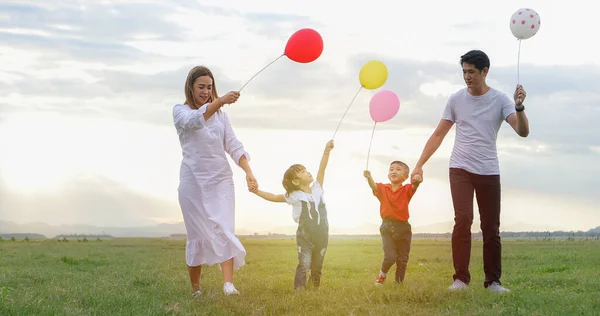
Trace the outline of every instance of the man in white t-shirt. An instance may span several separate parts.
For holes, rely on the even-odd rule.
[[[470,282],[469,266],[471,250],[471,227],[473,220],[473,198],[475,192],[480,215],[483,238],[483,253],[485,278],[484,287],[492,291],[501,293],[510,291],[501,285],[501,251],[500,228],[501,189],[499,164],[496,146],[497,135],[502,122],[506,121],[520,137],[527,137],[529,133],[528,119],[525,115],[523,101],[527,95],[521,85],[517,85],[513,100],[503,93],[490,87],[485,83],[490,66],[489,58],[483,51],[473,50],[460,57],[460,62],[467,87],[460,90],[450,96],[438,126],[427,142],[411,176],[423,175],[422,167],[438,148],[452,126],[456,123],[456,138],[449,165],[450,188],[455,212],[455,223],[452,235],[452,253],[455,272],[450,290],[467,289]]]

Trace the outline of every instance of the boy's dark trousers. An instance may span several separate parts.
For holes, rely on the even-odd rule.
[[[478,204],[483,238],[483,256],[485,277],[484,286],[488,286],[494,282],[500,283],[501,271],[501,249],[500,226],[501,192],[500,175],[482,175],[474,174],[462,169],[450,168],[449,174],[451,191],[455,214],[455,223],[452,235],[452,253],[455,272],[453,279],[458,279],[467,284],[471,281],[469,269],[471,250],[471,227],[473,220],[474,207],[473,203],[474,193]]]
[[[319,287],[322,273],[322,268],[325,254],[328,244],[328,238],[329,228],[326,209],[323,203],[319,204],[319,215],[314,210],[314,203],[310,203],[312,218],[303,215],[308,213],[309,203],[303,202],[303,210],[298,228],[296,234],[296,238],[298,250],[298,261],[294,282],[294,289],[305,288],[307,280],[307,274],[310,269],[310,278],[315,287]]]
[[[396,268],[395,281],[399,283],[403,282],[405,277],[406,269],[409,258],[412,236],[411,226],[408,222],[388,219],[383,219],[382,225],[380,227],[380,231],[382,238],[384,254],[384,259],[380,270],[384,273],[388,272],[394,263],[396,263]]]

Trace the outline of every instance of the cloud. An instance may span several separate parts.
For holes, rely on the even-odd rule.
[[[125,64],[133,60],[141,58],[147,59],[151,59],[151,56],[125,44],[113,42],[102,42],[97,39],[77,38],[61,38],[52,36],[48,37],[31,34],[12,34],[4,31],[0,36],[0,40],[5,43],[25,49],[32,50],[42,49],[44,52],[44,58],[39,60],[37,66],[42,66],[42,64],[51,65],[62,59],[74,59],[91,62],[107,62],[106,56],[110,56],[110,64]]]
[[[453,28],[455,28],[460,31],[473,29],[476,28],[484,26],[485,24],[481,22],[469,22],[467,23],[457,23],[451,26]]]
[[[334,129],[358,87],[357,72],[364,63],[371,59],[381,59],[387,64],[390,76],[382,89],[393,89],[401,99],[401,111],[397,117],[379,126],[380,129],[400,129],[413,126],[427,126],[432,129],[437,123],[449,94],[463,85],[459,66],[440,62],[419,62],[407,59],[395,59],[373,54],[352,56],[347,62],[347,70],[341,70],[321,60],[308,64],[297,64],[284,57],[255,78],[244,90],[242,99],[227,110],[238,126],[292,129]],[[150,121],[159,124],[170,124],[170,120],[164,119],[165,111],[161,106],[181,102],[183,82],[192,63],[187,66],[151,74],[137,73],[125,70],[87,69],[62,78],[36,80],[32,72],[5,71],[3,77],[11,81],[0,89],[5,94],[14,93],[23,96],[29,94],[67,98],[49,109],[74,113],[104,114]],[[579,72],[580,66],[563,66],[559,67],[522,65],[521,81],[526,87],[529,97],[526,102],[532,130],[529,140],[539,141],[564,150],[590,151],[587,147],[600,144],[595,136],[600,130],[594,119],[600,111],[595,105],[600,100],[598,76],[600,68],[593,66],[586,67],[584,72]],[[341,129],[370,129],[372,125],[368,113],[368,100],[374,92],[362,89],[342,123]],[[515,78],[515,69],[511,67],[496,67],[492,66],[489,81],[495,87],[510,94]],[[230,78],[234,76],[211,65],[217,77],[221,93],[239,88],[242,82]],[[123,60],[133,62],[153,56],[140,52],[139,56],[122,53]],[[270,18],[283,24],[288,18],[293,22],[302,17],[281,15]],[[17,105],[5,100],[1,112],[14,111]],[[511,128],[502,128],[500,137],[516,138]],[[117,52],[108,50],[101,54],[112,61]],[[31,102],[24,102],[17,107],[30,106],[39,111],[41,107]],[[60,71],[56,64],[45,65]],[[247,17],[256,17],[250,14],[235,13]],[[93,83],[81,79],[87,75]]]
[[[524,153],[510,157],[501,157],[501,164],[502,177],[510,180],[504,182],[504,184],[516,190],[536,192],[551,195],[568,195],[576,199],[590,199],[600,205],[600,198],[597,194],[598,180],[598,174],[600,174],[600,167],[596,162],[600,157],[596,154],[566,153],[557,153],[541,156],[528,153]]]
[[[584,72],[577,71],[582,66],[570,66],[556,67],[527,65],[527,71],[520,77],[528,92],[526,103],[531,132],[527,140],[520,139],[508,125],[504,124],[500,132],[499,141],[521,144],[532,147],[546,147],[541,152],[535,153],[535,158],[558,153],[581,154],[591,154],[590,146],[599,146],[600,142],[596,135],[600,134],[600,128],[595,119],[600,116],[600,108],[596,106],[600,100],[600,83],[597,79],[600,74],[600,68],[589,64]],[[334,129],[357,85],[357,75],[350,73],[340,73],[316,60],[315,64],[301,65],[285,62],[268,70],[249,87],[246,94],[254,94],[270,103],[261,106],[252,104],[247,107],[258,111],[235,109],[235,115],[240,117],[239,124],[246,127],[263,126],[278,128]],[[383,59],[389,69],[389,81],[380,89],[391,89],[401,97],[401,110],[393,120],[380,125],[379,129],[400,129],[417,126],[424,126],[433,129],[438,122],[452,88],[456,89],[463,85],[459,66],[435,62],[417,62],[405,59]],[[369,129],[373,126],[367,113],[368,99],[373,92],[363,90],[349,111],[342,125],[342,129]],[[514,69],[510,67],[492,67],[489,80],[491,85],[510,95],[513,89]],[[356,56],[349,61],[349,69],[359,69],[367,60],[379,56]],[[570,159],[578,159],[582,156],[571,156]]]
[[[190,1],[174,6],[166,1],[110,2],[95,4],[79,1],[70,1],[57,5],[28,1],[0,4],[1,8],[8,18],[0,19],[0,38],[13,48],[30,49],[28,67],[14,67],[2,72],[0,79],[7,83],[0,86],[0,113],[26,110],[43,111],[48,110],[80,115],[104,115],[164,124],[172,123],[166,118],[171,106],[183,99],[182,87],[187,72],[194,64],[182,57],[173,57],[138,49],[126,43],[144,38],[166,43],[173,43],[184,40],[191,31],[186,23],[192,16],[173,17],[180,13],[192,11],[205,16],[234,17],[247,25],[251,34],[284,41],[292,31],[303,26],[321,24],[305,15],[260,13],[200,4]],[[449,94],[463,86],[457,55],[457,63],[425,62],[370,53],[350,55],[343,70],[321,59],[309,64],[297,64],[283,57],[255,78],[245,89],[239,102],[226,110],[237,126],[257,128],[334,130],[359,86],[358,70],[369,59],[380,59],[388,65],[389,81],[381,88],[394,90],[401,99],[401,112],[392,120],[380,125],[378,129],[400,129],[417,126],[434,127],[439,120]],[[528,140],[542,143],[554,150],[589,152],[589,146],[600,145],[595,137],[600,131],[594,120],[600,113],[597,103],[600,99],[599,66],[541,66],[521,64],[521,79],[529,94],[526,104],[531,123],[531,134]],[[349,110],[340,128],[344,130],[369,129],[373,126],[368,114],[368,101],[374,92],[363,89]],[[516,67],[496,67],[492,56],[492,66],[489,81],[495,87],[510,94],[516,81]],[[209,64],[217,76],[220,92],[238,89],[246,79]],[[0,50],[3,58],[7,56],[9,65],[19,57],[19,51]],[[503,128],[499,136],[515,142],[518,138],[510,128]],[[148,65],[134,70],[131,65],[141,63]],[[170,66],[159,67],[150,65],[169,62]],[[455,28],[465,28],[464,24],[456,24]]]
[[[266,36],[272,39],[276,39],[286,43],[290,35],[299,29],[305,28],[307,27],[318,28],[323,25],[306,16],[290,14],[276,14],[254,13],[245,13],[241,15],[249,24],[249,29],[247,30],[259,35]]]
[[[171,112],[173,105],[184,102],[184,85],[188,72],[195,64],[190,64],[177,69],[149,75],[113,70],[94,70],[87,73],[101,79],[92,84],[75,79],[25,80],[0,86],[0,92],[5,96],[0,96],[0,115],[4,114],[33,111],[59,113],[71,116],[109,117],[126,120],[133,120],[152,123],[159,125],[172,125]],[[235,82],[227,78],[223,71],[215,67],[211,69],[217,77],[219,87],[233,87]],[[227,91],[220,89],[221,95]]]
[[[239,118],[239,125],[246,127],[263,127],[299,129],[334,129],[358,87],[357,72],[365,61],[379,57],[359,55],[348,61],[348,71],[343,73],[318,60],[311,64],[296,64],[287,60],[280,60],[255,78],[246,88],[238,106],[234,105],[232,117]],[[600,114],[600,108],[595,106],[600,99],[600,84],[597,79],[600,68],[590,65],[584,73],[579,72],[580,66],[551,67],[543,66],[527,66],[528,72],[522,75],[522,81],[528,92],[526,105],[532,133],[527,139],[567,149],[582,149],[599,144],[596,135],[600,134],[600,126],[594,121]],[[426,126],[432,129],[438,123],[450,92],[463,86],[458,60],[456,65],[434,62],[417,62],[406,59],[383,59],[389,69],[388,82],[380,89],[390,89],[397,93],[401,100],[400,112],[395,118],[378,127],[398,129],[414,126]],[[368,113],[368,100],[374,92],[363,90],[351,107],[341,127],[345,129],[370,129],[372,125]],[[511,96],[514,87],[514,69],[510,67],[492,67],[489,84]],[[500,133],[500,138],[508,138],[512,141],[517,141],[518,137],[505,123]],[[579,77],[571,77],[570,73],[578,73]],[[255,103],[260,98],[261,103]]]
[[[69,1],[59,4],[42,3],[31,1],[0,3],[0,9],[4,14],[0,20],[0,38],[6,45],[0,49],[3,65],[12,65],[0,72],[0,81],[8,83],[0,85],[0,113],[10,113],[22,111],[49,111],[80,115],[103,115],[137,119],[163,124],[171,122],[162,118],[165,112],[164,105],[170,106],[183,100],[183,84],[189,69],[197,64],[205,64],[211,68],[217,77],[221,93],[238,88],[240,84],[227,78],[224,72],[208,61],[193,63],[185,56],[170,56],[138,49],[128,43],[147,40],[165,44],[188,41],[190,32],[199,33],[187,26],[192,16],[179,13],[196,12],[200,18],[212,15],[237,18],[259,36],[278,36],[310,21],[308,17],[288,14],[243,13],[232,9],[201,5],[194,1],[180,2],[177,6],[167,1],[138,1],[132,4],[116,1],[93,4],[83,1]],[[212,36],[210,31],[205,36]]]
[[[34,30],[48,35],[43,37],[93,39],[94,43],[119,43],[137,36],[153,37],[157,39],[176,40],[182,40],[183,29],[164,19],[165,13],[180,8],[166,1],[149,1],[113,2],[93,3],[85,1],[64,1],[59,4],[42,3],[31,1],[21,1],[13,3],[0,4],[0,10],[9,15],[9,19],[0,23],[0,27],[24,30]],[[57,46],[61,50],[69,47],[63,46]],[[85,46],[86,41],[82,41],[80,46]],[[95,50],[95,45],[89,49]]]

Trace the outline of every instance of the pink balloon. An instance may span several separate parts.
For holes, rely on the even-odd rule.
[[[389,120],[395,116],[399,112],[400,100],[394,92],[388,90],[384,90],[374,94],[370,102],[370,115],[372,119],[376,122],[384,122]]]

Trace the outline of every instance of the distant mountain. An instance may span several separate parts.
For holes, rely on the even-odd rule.
[[[100,227],[89,225],[66,225],[54,226],[43,223],[35,222],[37,223],[18,224],[13,222],[3,221],[0,220],[0,233],[4,234],[25,233],[36,233],[45,235],[48,238],[52,238],[58,235],[69,235],[73,234],[84,235],[100,235],[104,234],[116,237],[165,237],[174,234],[185,234],[185,227],[183,222],[174,224],[159,224],[154,226],[134,227]]]
[[[600,234],[600,226],[597,227],[589,230],[590,233],[593,233]]]
[[[171,235],[177,235],[186,234],[185,226],[183,222],[168,224],[164,223],[152,226],[134,227],[101,227],[90,225],[66,225],[54,226],[38,222],[23,224],[0,220],[0,234],[8,235],[13,234],[40,234],[50,238],[60,235],[70,235],[74,234],[83,235],[100,235],[104,234],[116,237],[167,237]],[[379,224],[364,224],[360,226],[352,228],[340,228],[332,227],[330,231],[331,235],[352,235],[379,234]],[[537,226],[524,223],[510,223],[501,225],[501,231],[506,232],[530,232],[535,231],[542,232],[563,230],[558,227]],[[454,224],[452,221],[422,226],[413,226],[413,233],[417,234],[424,233],[447,233],[451,232]],[[235,234],[242,235],[252,235],[256,233],[263,235],[270,233],[288,234],[293,235],[296,230],[296,226],[292,225],[278,227],[257,231],[245,229],[237,229]],[[472,233],[480,232],[479,222],[475,221],[472,227]],[[600,233],[600,226],[589,231],[593,233]]]
[[[556,226],[542,226],[519,222],[511,223],[501,224],[500,230],[503,232],[525,232],[536,231],[540,232],[549,231],[558,231],[563,229]],[[422,226],[413,227],[413,233],[448,233],[452,232],[454,224],[453,220],[448,222],[438,223]],[[480,231],[480,222],[475,220],[474,221],[471,229],[474,233]]]
[[[538,232],[559,231],[564,230],[564,227],[545,225],[537,225],[529,223],[516,222],[514,223],[501,224],[501,231],[506,232]],[[480,231],[479,227],[477,230]]]

